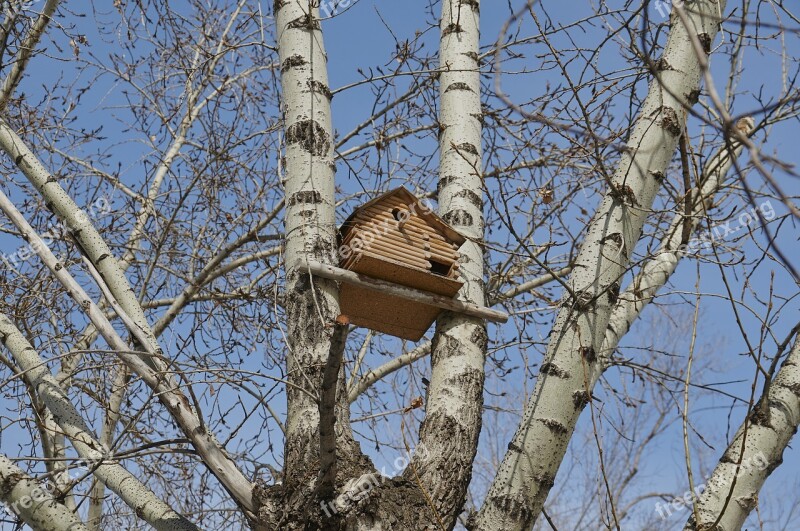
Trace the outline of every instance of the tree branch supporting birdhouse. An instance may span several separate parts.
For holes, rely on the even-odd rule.
[[[337,267],[325,264],[312,260],[308,260],[304,263],[300,263],[300,268],[304,269],[313,275],[362,287],[382,292],[404,299],[484,319],[493,322],[504,323],[508,321],[509,315],[504,312],[464,302],[459,300],[373,278]]]

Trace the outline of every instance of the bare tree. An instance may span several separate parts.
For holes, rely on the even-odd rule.
[[[21,521],[34,529],[454,529],[739,529],[756,509],[782,511],[786,505],[757,495],[777,468],[798,426],[797,272],[791,232],[800,217],[793,192],[793,155],[779,149],[798,113],[796,58],[800,21],[785,4],[717,1],[578,4],[568,10],[525,0],[506,6],[462,0],[367,6],[369,1],[188,2],[178,7],[156,2],[93,4],[7,0],[0,21],[0,166],[6,176],[0,195],[2,389],[7,400],[0,422],[0,479],[9,522]],[[501,307],[514,317],[502,327],[456,312],[442,312],[433,330],[416,345],[351,326],[339,306],[339,284],[309,273],[307,261],[338,265],[338,225],[354,206],[402,183],[436,204],[440,215],[466,238],[459,262],[464,303]],[[388,62],[366,65],[356,47],[343,56],[337,40],[346,24],[372,17],[387,30]],[[676,487],[651,481],[653,458],[678,445]],[[731,320],[724,337],[715,337],[714,313]],[[680,498],[686,513],[652,510]],[[400,8],[415,31],[386,14]],[[740,429],[726,434],[718,408]],[[780,84],[759,80],[773,66]],[[775,64],[759,65],[754,53],[766,53]],[[335,88],[339,73],[353,80]]]

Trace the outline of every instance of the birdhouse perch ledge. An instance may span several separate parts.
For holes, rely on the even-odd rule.
[[[307,260],[301,264],[301,268],[311,274],[328,279],[378,291],[400,298],[471,316],[485,319],[492,322],[503,323],[507,322],[509,317],[507,313],[429,292],[377,279],[313,260]]]

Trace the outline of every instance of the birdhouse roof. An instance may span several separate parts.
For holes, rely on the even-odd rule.
[[[450,242],[460,246],[466,241],[466,238],[452,227],[433,211],[421,204],[419,198],[402,186],[385,193],[356,208],[353,212],[342,225],[341,230],[343,237],[351,227],[359,223],[354,219],[360,212],[370,207],[383,202],[391,197],[397,197],[410,206],[415,205],[414,212],[418,217],[424,220],[432,228],[444,236]]]

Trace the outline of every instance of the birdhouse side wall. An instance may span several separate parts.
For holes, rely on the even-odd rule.
[[[351,255],[365,249],[372,252],[414,267],[430,271],[443,276],[455,276],[456,262],[459,256],[457,251],[436,230],[425,224],[424,220],[412,216],[399,223],[392,211],[397,207],[390,205],[374,206],[357,215],[352,226],[341,243],[349,251],[342,263],[344,267]]]

